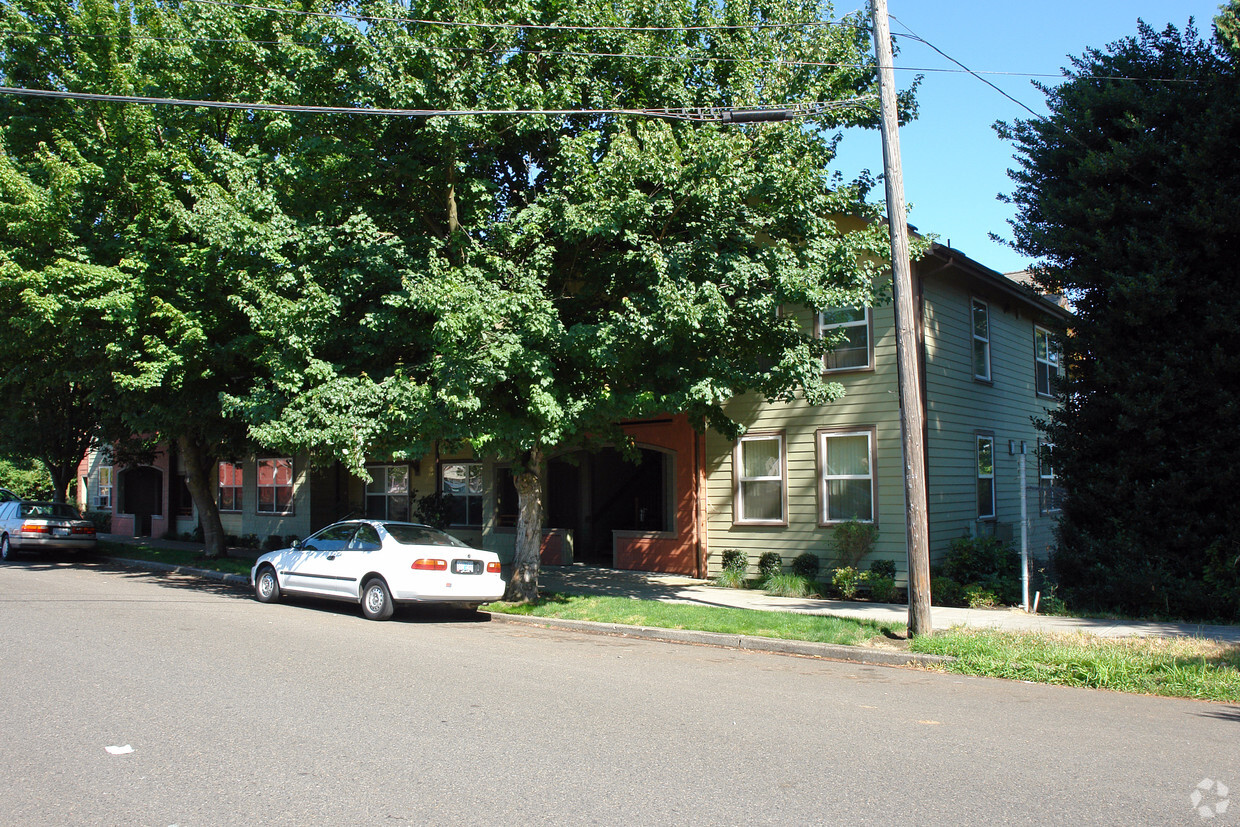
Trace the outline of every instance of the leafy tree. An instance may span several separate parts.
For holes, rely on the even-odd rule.
[[[399,279],[354,326],[353,300],[372,283],[341,293],[340,268],[310,271],[255,298],[252,311],[274,335],[264,341],[267,378],[238,402],[261,442],[329,452],[359,470],[366,454],[437,437],[512,462],[519,499],[517,557],[508,597],[526,600],[536,595],[543,498],[538,474],[551,448],[622,439],[615,422],[674,410],[734,435],[721,405],[734,394],[752,390],[778,401],[803,393],[817,403],[836,397],[841,389],[823,382],[819,358],[828,344],[808,337],[780,307],[868,304],[886,241],[879,222],[848,233],[834,218],[846,214],[874,217],[861,189],[829,178],[834,143],[824,129],[874,120],[865,106],[842,106],[795,123],[737,126],[611,114],[503,115],[387,120],[368,138],[373,156],[351,189],[361,210],[394,246],[371,245]],[[831,9],[792,0],[706,4],[677,0],[656,5],[528,0],[504,5],[430,1],[411,14],[399,5],[368,3],[367,44],[377,62],[367,67],[365,102],[387,107],[491,111],[725,107],[841,101],[873,88],[865,25],[823,25]],[[495,25],[442,27],[400,19],[411,16]]]
[[[1058,472],[1068,493],[1058,531],[1057,573],[1071,602],[1078,606],[1175,615],[1239,617],[1240,506],[1234,494],[1240,484],[1240,406],[1235,391],[1240,378],[1240,353],[1231,343],[1240,309],[1235,251],[1240,223],[1234,204],[1240,176],[1234,136],[1240,132],[1240,84],[1235,37],[1238,5],[1234,2],[1222,11],[1214,38],[1204,41],[1193,28],[1156,31],[1140,22],[1138,34],[1075,58],[1060,85],[1044,88],[1051,116],[999,126],[1000,134],[1017,144],[1015,247],[1044,261],[1034,272],[1042,288],[1069,295],[1078,314],[1065,344],[1069,367],[1063,406],[1048,423]]]

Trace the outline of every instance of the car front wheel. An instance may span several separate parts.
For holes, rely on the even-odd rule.
[[[362,610],[365,617],[371,620],[385,620],[391,617],[395,608],[385,582],[381,579],[376,577],[369,580],[364,584],[362,592]]]
[[[278,601],[280,597],[280,588],[275,571],[271,567],[267,566],[259,571],[255,583],[255,595],[257,600],[264,603],[272,603]]]

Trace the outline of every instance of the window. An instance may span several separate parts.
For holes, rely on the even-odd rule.
[[[828,308],[820,312],[818,318],[819,335],[824,338],[842,334],[834,349],[824,356],[824,371],[858,370],[871,367],[870,324],[870,308]]]
[[[241,464],[221,462],[218,467],[218,507],[221,512],[236,512],[242,510],[243,473]]]
[[[280,458],[278,459],[260,459],[257,463],[257,479],[258,513],[292,513],[293,466],[291,458]]]
[[[99,466],[97,474],[97,486],[94,507],[99,510],[111,510],[112,506],[113,478],[113,466]]]
[[[448,498],[448,512],[450,525],[482,526],[482,514],[483,484],[481,463],[467,462],[441,464],[441,493]]]
[[[988,305],[981,300],[972,299],[972,328],[973,362],[974,378],[989,381],[991,377],[991,364],[990,337],[988,317]]]
[[[851,520],[870,522],[874,520],[873,432],[869,431],[836,432],[819,431],[819,466],[821,470],[821,522],[825,524]]]
[[[1040,513],[1045,514],[1056,512],[1062,509],[1062,491],[1058,485],[1054,470],[1053,459],[1053,444],[1039,441],[1038,446],[1039,501]]]
[[[785,479],[784,438],[783,434],[753,434],[744,436],[738,440],[734,457],[735,489],[734,499],[735,505],[734,521],[738,523],[763,524],[783,524],[787,521],[784,503]]]
[[[1045,396],[1053,395],[1057,383],[1062,377],[1062,346],[1048,330],[1035,327],[1035,387],[1037,394]]]
[[[978,435],[976,439],[977,469],[977,514],[979,519],[990,519],[995,517],[994,456],[994,436]]]
[[[366,500],[365,513],[368,518],[408,521],[410,517],[410,469],[407,464],[397,465],[369,466],[368,470],[372,480],[366,485]]]

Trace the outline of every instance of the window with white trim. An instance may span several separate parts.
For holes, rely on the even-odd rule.
[[[243,498],[243,465],[221,461],[218,465],[218,495],[217,499],[218,507],[221,512],[238,512],[242,510]]]
[[[978,519],[992,519],[995,515],[994,437],[987,435],[976,435],[977,482],[977,513]]]
[[[293,509],[292,497],[293,493],[293,462],[291,458],[275,458],[271,459],[258,459],[257,464],[257,513],[291,513]]]
[[[481,526],[483,521],[483,495],[484,491],[482,463],[474,462],[446,462],[441,465],[441,493],[448,498],[448,517],[450,525],[465,526]]]
[[[987,381],[991,380],[991,347],[987,303],[975,298],[971,301],[973,370],[975,378]]]
[[[868,431],[823,431],[819,433],[819,466],[821,470],[821,520],[824,524],[853,520],[873,523],[875,494],[872,451],[873,447],[873,433]]]
[[[366,467],[371,479],[366,486],[366,516],[375,519],[406,521],[410,520],[410,467],[407,463]]]
[[[1035,327],[1035,388],[1038,395],[1052,396],[1062,376],[1063,365],[1062,346],[1051,332],[1039,327]]]
[[[97,477],[96,492],[94,500],[94,508],[100,510],[111,510],[113,490],[113,466],[100,466],[97,470]]]
[[[785,454],[783,434],[748,434],[738,439],[734,456],[735,498],[735,522],[751,524],[782,524],[786,522],[785,499]]]
[[[1038,447],[1039,503],[1041,515],[1060,511],[1062,506],[1062,491],[1058,484],[1054,469],[1053,443],[1039,441]]]
[[[870,308],[841,307],[822,310],[818,315],[819,337],[826,338],[841,336],[832,350],[823,356],[824,368],[827,372],[864,369],[872,366],[872,354],[870,330]]]

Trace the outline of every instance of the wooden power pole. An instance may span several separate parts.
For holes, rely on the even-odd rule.
[[[898,376],[905,483],[908,571],[908,627],[913,636],[931,633],[928,530],[924,442],[924,422],[907,226],[898,135],[898,121],[891,42],[886,0],[871,0],[874,40],[881,97],[881,126],[887,211],[890,231],[897,345]]]

